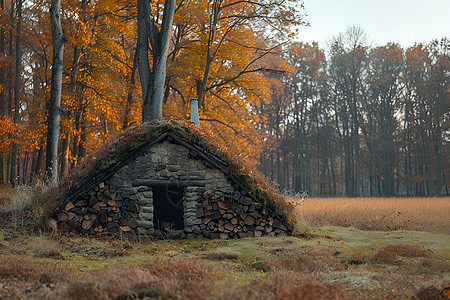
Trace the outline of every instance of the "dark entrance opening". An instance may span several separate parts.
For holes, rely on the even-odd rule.
[[[153,193],[154,217],[154,229],[158,231],[167,230],[167,229],[184,230],[184,220],[183,197],[182,189],[178,186],[174,185],[165,185],[161,186],[152,187]]]

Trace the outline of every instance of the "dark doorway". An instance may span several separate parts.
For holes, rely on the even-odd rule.
[[[169,228],[177,230],[184,230],[184,219],[183,198],[183,194],[181,188],[177,186],[171,185],[152,187],[153,193],[154,217],[154,229],[159,231],[168,229]]]

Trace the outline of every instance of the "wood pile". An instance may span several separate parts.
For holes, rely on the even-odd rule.
[[[121,194],[117,192],[106,184],[103,181],[88,192],[82,194],[74,203],[70,202],[61,210],[57,217],[57,220],[61,231],[68,232],[94,235],[104,233],[120,233],[135,234],[138,224],[136,219],[138,218],[138,208],[134,202],[123,198]]]
[[[256,203],[250,198],[242,195],[236,191],[232,197],[216,196],[203,202],[204,214],[201,227],[202,229],[210,232],[210,238],[230,239],[235,238],[269,236],[276,236],[285,234],[288,229],[276,218],[268,214],[267,209],[263,207],[260,203]]]

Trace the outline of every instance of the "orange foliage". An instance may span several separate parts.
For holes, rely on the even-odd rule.
[[[266,141],[264,127],[268,116],[260,110],[270,102],[273,87],[281,85],[279,80],[263,70],[286,71],[290,66],[280,63],[273,63],[275,57],[280,58],[281,47],[275,47],[263,22],[272,19],[284,35],[283,42],[289,34],[291,27],[301,23],[299,16],[290,6],[291,1],[276,3],[269,1],[260,6],[256,3],[227,0],[220,2],[221,8],[220,17],[216,24],[211,24],[214,1],[177,1],[178,8],[174,20],[175,29],[169,54],[167,76],[167,92],[165,96],[164,116],[185,120],[189,118],[189,98],[198,96],[197,86],[205,76],[209,50],[214,52],[208,73],[205,102],[200,109],[200,117],[203,128],[212,131],[219,140],[225,141],[254,164]],[[61,3],[61,23],[68,42],[64,50],[64,70],[61,105],[61,139],[65,139],[68,145],[62,152],[61,158],[68,157],[73,167],[89,152],[97,149],[108,140],[120,133],[129,126],[140,124],[142,102],[136,68],[135,54],[137,34],[135,1],[102,1],[68,0]],[[28,82],[19,100],[21,105],[20,125],[13,125],[2,119],[2,152],[10,152],[12,139],[21,145],[21,151],[35,152],[39,148],[45,146],[46,124],[50,84],[52,48],[51,27],[48,15],[50,1],[39,0],[24,3],[23,33],[24,63],[23,80]],[[152,1],[155,22],[160,24],[164,0]],[[14,62],[14,58],[7,55],[0,57],[3,71]],[[7,29],[8,18],[2,17],[0,21],[3,29]]]

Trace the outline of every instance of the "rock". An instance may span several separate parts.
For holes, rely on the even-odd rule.
[[[261,237],[262,235],[262,231],[256,230],[254,232],[254,236],[257,237]]]

